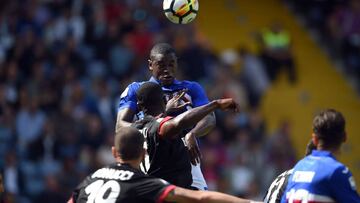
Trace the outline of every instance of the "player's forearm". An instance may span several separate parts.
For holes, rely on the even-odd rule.
[[[191,127],[198,123],[201,120],[206,116],[212,112],[216,109],[217,109],[219,105],[218,105],[217,101],[213,101],[205,105],[198,107],[195,108],[183,113],[178,116],[174,118],[174,122],[178,125],[176,125],[178,129],[183,129]]]
[[[233,196],[218,192],[206,191],[197,191],[201,194],[199,194],[200,200],[199,202],[214,203],[254,203],[250,200],[243,199]]]
[[[214,113],[210,113],[198,122],[193,129],[189,132],[197,137],[199,137],[203,136],[207,134],[214,128],[216,124],[216,120],[215,115]]]

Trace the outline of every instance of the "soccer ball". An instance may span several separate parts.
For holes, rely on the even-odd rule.
[[[195,18],[197,14],[199,7],[199,5],[198,0],[164,0],[163,3],[163,9],[166,17],[172,22],[178,24],[186,24],[192,22]]]

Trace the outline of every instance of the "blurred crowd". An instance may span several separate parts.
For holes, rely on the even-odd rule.
[[[13,0],[1,2],[0,13],[0,169],[4,179],[5,193],[3,201],[24,203],[33,202],[65,202],[76,185],[90,172],[113,161],[110,148],[113,142],[118,100],[121,93],[131,81],[148,80],[147,59],[150,49],[155,42],[168,42],[174,46],[179,57],[178,79],[197,80],[206,89],[210,99],[228,97],[232,97],[239,101],[244,111],[238,115],[217,112],[217,127],[208,135],[200,140],[203,157],[202,168],[210,189],[261,200],[272,179],[281,172],[292,167],[296,159],[294,150],[290,141],[291,125],[286,119],[279,126],[278,130],[268,135],[265,122],[258,107],[262,97],[272,80],[261,58],[249,52],[244,48],[219,54],[214,52],[211,45],[193,24],[182,26],[172,24],[166,19],[161,11],[162,0]],[[289,81],[295,81],[294,74],[289,70]],[[288,44],[285,39],[285,48],[280,49],[282,54]]]
[[[304,17],[306,25],[319,36],[319,41],[326,47],[330,54],[330,56],[341,61],[343,71],[355,85],[359,93],[360,91],[360,0],[328,0],[324,1],[320,0],[286,0],[294,9],[297,13]]]

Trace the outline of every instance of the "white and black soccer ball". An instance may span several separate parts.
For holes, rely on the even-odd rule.
[[[198,11],[199,7],[199,3],[198,0],[164,0],[163,3],[163,8],[165,16],[172,22],[178,24],[186,24],[191,22],[196,18]]]

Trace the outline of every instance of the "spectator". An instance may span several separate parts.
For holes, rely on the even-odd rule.
[[[291,83],[296,83],[296,73],[294,61],[291,50],[291,36],[287,30],[278,22],[274,22],[269,28],[265,28],[261,33],[262,52],[261,56],[266,68],[267,74],[271,81],[275,80],[281,69],[283,69],[287,72],[288,78]]]
[[[19,150],[23,151],[23,155],[25,155],[29,144],[40,136],[45,123],[46,115],[39,109],[38,104],[38,97],[33,97],[27,98],[27,93],[23,93],[21,100],[21,109],[16,117],[16,131],[18,135]]]
[[[263,95],[269,87],[269,79],[267,74],[265,68],[258,57],[254,55],[244,48],[240,48],[239,53],[239,54],[241,61],[242,71],[242,75],[246,89],[247,89],[249,100],[250,105],[255,107],[258,106],[259,102],[260,102]]]

